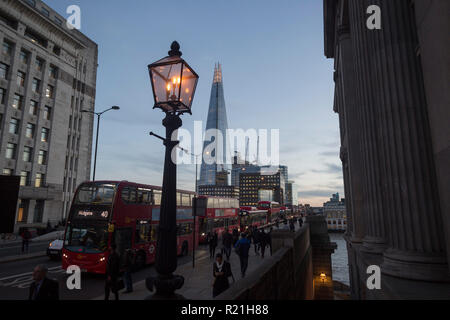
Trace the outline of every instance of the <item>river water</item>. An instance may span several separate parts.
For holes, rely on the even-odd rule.
[[[332,262],[333,280],[335,280],[350,286],[349,280],[348,259],[347,252],[346,243],[344,239],[344,233],[329,233],[331,242],[335,242],[337,244],[337,248],[332,255]]]

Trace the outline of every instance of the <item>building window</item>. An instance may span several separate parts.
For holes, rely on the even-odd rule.
[[[45,16],[49,17],[50,13],[48,9],[44,7],[42,7],[41,10],[42,14],[46,15]]]
[[[51,107],[47,106],[45,106],[43,112],[43,118],[46,120],[50,120],[51,118]]]
[[[22,109],[23,101],[23,97],[17,94],[15,94],[13,100],[12,107],[16,109],[20,110]]]
[[[4,41],[3,44],[3,50],[2,48],[3,54],[10,56],[11,55],[12,55],[13,48],[14,44],[8,41]]]
[[[53,79],[57,79],[58,70],[56,66],[51,65],[49,68],[49,77]]]
[[[41,141],[44,142],[48,142],[49,136],[49,129],[47,128],[42,128],[41,133]]]
[[[12,169],[5,168],[4,170],[3,168],[3,175],[8,176],[12,176],[13,172]]]
[[[39,93],[40,85],[40,80],[35,78],[34,78],[32,82],[32,91],[35,93]]]
[[[19,199],[19,207],[17,217],[17,222],[22,223],[28,222],[27,221],[27,216],[29,204],[29,200],[25,200]]]
[[[18,119],[12,118],[11,117],[9,129],[9,133],[14,134],[18,134],[19,130],[19,126],[20,122]]]
[[[20,178],[20,186],[28,186],[29,184],[29,172],[25,171],[21,171]]]
[[[32,139],[34,136],[35,129],[35,125],[31,123],[27,123],[25,135],[26,137]]]
[[[38,103],[36,101],[32,100],[30,100],[30,105],[29,114],[34,115],[36,115],[37,114],[38,106],[37,107]]]
[[[30,6],[35,7],[36,3],[35,0],[26,0],[26,1]]]
[[[17,85],[23,87],[24,87],[25,83],[26,74],[24,72],[18,71],[17,76]]]
[[[30,147],[25,146],[24,148],[23,157],[23,161],[26,162],[31,162],[32,160],[32,148]]]
[[[62,26],[62,22],[63,24],[62,20],[55,16],[54,19],[55,23],[59,25],[60,26]]]
[[[49,98],[53,98],[54,96],[54,87],[50,85],[47,85],[46,93],[46,97]]]
[[[35,63],[36,68],[38,71],[42,71],[44,65],[44,61],[42,59],[38,58],[36,58]]]
[[[0,104],[4,104],[6,90],[2,88],[0,88]]]
[[[19,57],[19,61],[24,64],[28,64],[29,57],[29,53],[23,50],[21,50]]]
[[[9,66],[3,63],[0,63],[0,78],[5,79],[7,79],[8,75]]]
[[[44,186],[44,181],[45,175],[41,173],[37,173],[36,176],[35,183],[35,187],[38,188],[39,188]]]
[[[10,143],[7,144],[6,154],[6,158],[9,159],[15,159],[16,151],[16,144]]]
[[[47,162],[47,151],[43,150],[41,150],[39,151],[38,160],[38,164],[43,165],[45,165]]]
[[[44,205],[44,200],[37,200],[36,203],[34,210],[34,214],[33,221],[35,223],[42,223],[43,219]]]

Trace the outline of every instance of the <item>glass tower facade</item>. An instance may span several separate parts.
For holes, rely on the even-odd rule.
[[[200,172],[199,186],[204,185],[216,185],[218,177],[224,175],[218,175],[217,172],[221,172],[228,171],[229,166],[226,162],[229,143],[226,134],[228,127],[224,95],[222,72],[221,64],[217,64],[215,67],[208,114],[206,128],[206,134],[210,130],[217,130],[209,141],[205,140],[203,146],[203,159]],[[211,157],[217,160],[212,163],[205,163],[205,157]],[[222,146],[215,138],[219,136],[222,136]],[[222,151],[220,155],[218,151],[218,147]]]

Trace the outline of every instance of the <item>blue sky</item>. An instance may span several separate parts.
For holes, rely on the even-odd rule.
[[[183,127],[192,131],[194,119],[206,122],[214,65],[217,61],[222,64],[225,96],[229,128],[280,129],[280,162],[289,166],[289,177],[297,183],[301,202],[319,206],[337,191],[343,195],[342,171],[339,156],[339,140],[338,117],[332,110],[333,97],[332,62],[323,56],[323,15],[322,1],[316,0],[239,0],[130,0],[45,0],[47,4],[65,17],[68,5],[77,4],[81,9],[81,31],[99,44],[99,60],[96,109],[100,111],[112,105],[119,105],[122,110],[107,113],[102,118],[97,168],[97,179],[120,179],[158,185],[162,184],[163,146],[160,141],[148,135],[149,130],[163,134],[162,111],[152,109],[153,101],[147,68],[148,64],[166,55],[172,40],[180,42],[183,56],[200,76],[191,116],[183,115]],[[194,190],[195,165],[178,166],[178,188]]]

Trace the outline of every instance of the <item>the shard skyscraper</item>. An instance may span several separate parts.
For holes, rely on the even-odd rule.
[[[198,186],[224,184],[224,177],[226,177],[226,183],[228,186],[228,172],[227,174],[228,164],[226,163],[228,147],[228,144],[226,132],[228,128],[223,86],[222,71],[221,64],[214,65],[215,66],[208,113],[206,128],[206,133],[211,129],[217,130],[221,135],[223,139],[222,147],[219,143],[214,144],[216,138],[209,139],[205,139],[203,146],[203,153],[204,157],[215,157],[217,161],[211,164],[206,163],[204,158],[201,165],[200,178]],[[213,145],[217,147],[209,153],[209,151]],[[217,149],[219,148],[223,150],[221,156]]]

